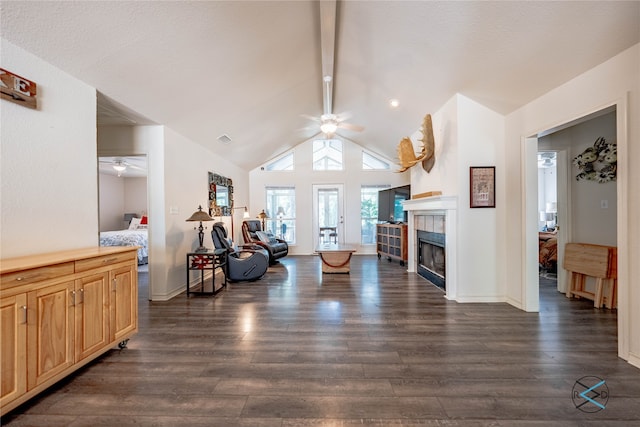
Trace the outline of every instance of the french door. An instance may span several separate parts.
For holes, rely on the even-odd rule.
[[[345,242],[344,205],[343,184],[313,184],[313,219],[312,230],[314,247],[326,243],[334,243],[341,244]]]

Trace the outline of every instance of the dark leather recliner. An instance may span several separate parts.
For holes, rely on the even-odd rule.
[[[263,277],[267,270],[269,265],[269,255],[267,251],[261,247],[255,245],[243,246],[236,250],[227,238],[227,231],[223,222],[214,223],[211,233],[215,248],[218,249],[224,249],[226,252],[224,257],[226,261],[226,265],[224,269],[227,280],[232,281],[252,281],[257,280]]]
[[[278,259],[288,255],[288,245],[286,241],[272,236],[263,236],[262,240],[258,235],[258,232],[262,232],[262,229],[260,220],[244,220],[242,226],[243,238],[246,244],[253,244],[258,245],[266,249],[269,254],[269,263],[272,264],[276,263]]]

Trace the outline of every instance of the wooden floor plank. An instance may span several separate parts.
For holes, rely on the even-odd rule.
[[[441,290],[402,267],[373,256],[353,256],[350,274],[322,275],[318,256],[288,256],[270,269],[264,279],[250,283],[232,283],[215,297],[180,295],[167,302],[146,302],[147,274],[140,274],[140,331],[124,350],[114,349],[1,419],[2,426],[109,426],[113,425],[302,427],[307,426],[626,426],[640,420],[640,371],[617,357],[617,310],[595,309],[589,300],[570,300],[549,285],[540,285],[541,312],[528,314],[504,303],[462,304],[446,300]],[[605,379],[611,395],[605,410],[588,414],[576,408],[571,393],[577,379],[590,375]]]

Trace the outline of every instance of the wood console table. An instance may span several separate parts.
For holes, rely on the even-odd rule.
[[[355,252],[355,248],[348,245],[330,244],[321,244],[316,248],[316,252],[319,253],[322,263],[322,273],[350,273],[350,262],[352,254]]]

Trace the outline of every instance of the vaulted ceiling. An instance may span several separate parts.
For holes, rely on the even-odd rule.
[[[424,114],[433,112],[457,92],[505,115],[640,41],[640,1],[541,2],[387,1],[338,1],[335,10],[335,51],[328,56],[326,46],[321,46],[321,28],[326,37],[327,25],[321,26],[320,4],[316,1],[180,1],[146,2],[135,1],[47,2],[1,0],[1,36],[96,88],[100,93],[100,124],[160,123],[249,170],[318,133],[318,124],[304,116],[319,116],[326,110],[323,80],[329,62],[333,62],[330,99],[333,113],[349,113],[348,122],[363,126],[362,132],[340,129],[339,134],[392,159],[399,140],[419,129]],[[216,139],[225,134],[232,142],[225,144]],[[398,108],[389,107],[390,98],[399,100]]]

